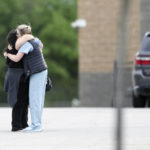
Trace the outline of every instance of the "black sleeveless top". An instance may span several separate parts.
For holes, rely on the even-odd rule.
[[[10,59],[7,57],[6,61],[6,65],[7,64],[9,68],[24,68],[23,65],[22,58],[19,62],[15,62]],[[16,55],[18,51],[14,49],[10,50],[7,49],[7,51],[6,49],[7,53],[14,54]]]

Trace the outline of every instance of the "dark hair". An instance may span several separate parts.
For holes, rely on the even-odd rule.
[[[12,46],[13,49],[15,49],[15,44],[17,40],[17,33],[16,29],[13,29],[8,33],[7,38],[8,43]]]
[[[11,45],[14,50],[15,48],[15,44],[17,40],[17,33],[16,29],[12,29],[8,34],[6,39],[9,45],[10,44]],[[11,50],[8,50],[8,46],[4,48],[3,52],[8,52]],[[8,57],[6,60],[6,64],[8,65],[9,61]]]

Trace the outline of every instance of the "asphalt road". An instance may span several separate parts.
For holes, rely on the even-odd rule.
[[[36,133],[12,132],[10,131],[11,127],[11,108],[0,108],[0,150],[116,150],[116,137],[116,110],[111,108],[44,108],[43,119],[43,131]],[[123,110],[123,150],[150,150],[150,109],[135,109],[127,108]]]

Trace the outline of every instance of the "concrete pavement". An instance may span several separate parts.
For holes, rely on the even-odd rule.
[[[116,119],[116,110],[111,108],[44,108],[43,119],[43,132],[35,133],[13,132],[10,131],[11,127],[10,123],[11,121],[11,108],[0,108],[0,150],[62,150],[115,150],[115,141]],[[123,132],[124,138],[123,146],[124,150],[150,150],[150,109],[124,109],[123,112],[124,121]]]

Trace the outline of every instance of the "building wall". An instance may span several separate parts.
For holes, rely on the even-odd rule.
[[[140,11],[141,9],[140,17],[141,15],[140,21],[141,19],[141,37],[143,37],[145,32],[150,31],[150,19],[149,15],[150,9],[150,1],[148,0],[141,0],[140,3],[141,8]]]
[[[119,25],[119,21],[121,4],[121,0],[82,0],[78,0],[78,18],[84,18],[87,22],[87,27],[79,29],[79,97],[81,102],[81,106],[98,106],[107,107],[112,106],[113,90],[113,79],[114,79],[113,75],[114,61],[116,57],[116,51],[118,42],[118,38],[119,32],[118,33]],[[139,0],[132,0],[130,4],[130,8],[128,20],[128,44],[129,44],[128,48],[129,52],[128,53],[128,60],[131,64],[135,53],[139,47],[139,43],[140,39],[139,34],[140,30],[139,23]]]

